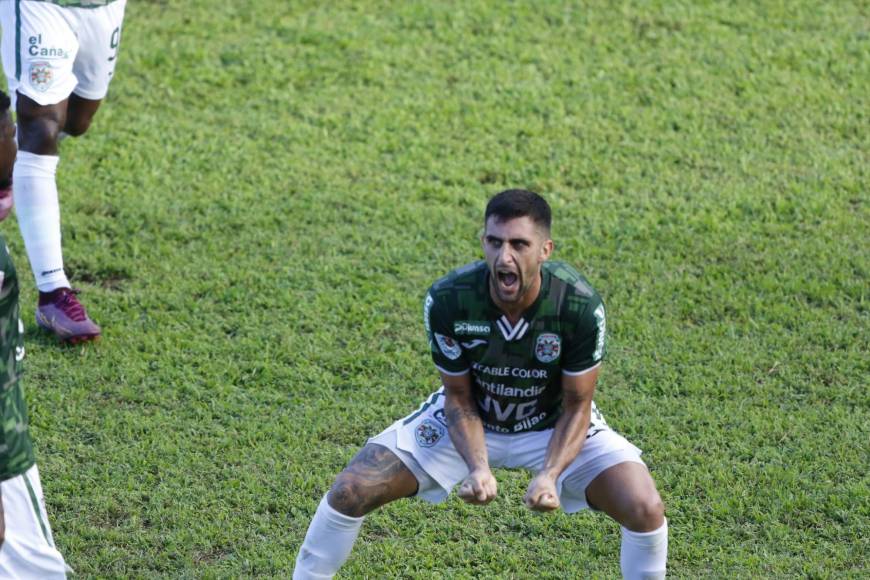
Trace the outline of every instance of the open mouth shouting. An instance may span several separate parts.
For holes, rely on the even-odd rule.
[[[496,269],[495,276],[495,284],[497,293],[501,299],[507,299],[516,298],[519,292],[520,286],[520,276],[514,269],[500,267]]]

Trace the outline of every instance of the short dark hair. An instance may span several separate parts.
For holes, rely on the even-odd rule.
[[[485,225],[491,217],[495,217],[499,222],[522,217],[528,217],[538,226],[542,228],[549,234],[552,220],[550,207],[546,200],[536,193],[521,189],[511,189],[500,192],[490,199],[487,205],[485,213]]]
[[[2,113],[9,109],[11,105],[11,101],[8,95],[0,89],[0,113]]]

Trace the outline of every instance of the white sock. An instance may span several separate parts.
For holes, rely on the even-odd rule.
[[[19,151],[14,167],[13,180],[13,190],[15,206],[21,232],[38,289],[44,293],[62,287],[70,287],[69,282],[64,271],[61,244],[60,213],[58,195],[55,178],[59,157],[33,154],[25,151]]]
[[[665,578],[668,546],[668,534],[667,519],[662,526],[656,530],[649,532],[634,532],[622,527],[621,561],[621,568],[623,576],[626,580],[659,580]]]
[[[348,557],[359,533],[364,518],[347,516],[335,510],[329,504],[325,495],[320,503],[312,520],[296,560],[292,580],[327,579],[333,577]]]

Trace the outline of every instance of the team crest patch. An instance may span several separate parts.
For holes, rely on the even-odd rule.
[[[419,446],[427,448],[434,446],[445,434],[445,428],[438,423],[427,418],[422,421],[415,429],[415,437]]]
[[[550,333],[544,333],[537,337],[535,348],[535,354],[537,359],[543,363],[549,363],[558,359],[561,351],[561,340],[558,335]]]
[[[446,357],[451,360],[455,360],[459,358],[461,354],[461,347],[457,342],[450,337],[435,333],[435,337],[440,349]]]
[[[41,92],[45,92],[52,86],[54,78],[53,71],[51,64],[47,62],[34,62],[30,64],[30,83],[32,87]]]

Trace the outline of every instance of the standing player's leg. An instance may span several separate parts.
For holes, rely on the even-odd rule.
[[[39,299],[36,317],[41,326],[72,342],[88,340],[100,336],[100,328],[89,318],[72,290],[63,265],[59,203],[55,174],[58,160],[57,151],[61,135],[80,136],[86,132],[102,100],[89,100],[72,93],[69,98],[55,105],[42,106],[22,94],[18,98],[19,137],[21,144],[21,163],[16,167],[17,203],[19,223],[39,290]]]
[[[418,488],[418,480],[392,450],[374,443],[369,443],[357,454],[335,480],[329,492],[321,501],[313,518],[297,557],[293,578],[297,580],[321,578],[331,578],[339,569],[349,555],[357,537],[365,515],[387,503],[415,494]]]
[[[621,565],[623,576],[627,579],[656,579],[665,577],[668,541],[667,521],[664,515],[664,506],[649,471],[643,463],[631,461],[618,463],[606,469],[596,476],[586,488],[587,502],[595,508],[605,512],[622,526]]]
[[[14,173],[14,192],[19,225],[39,291],[39,300],[36,316],[39,325],[53,332],[64,340],[75,342],[97,338],[101,329],[89,318],[73,292],[64,269],[62,252],[59,199],[56,183],[56,170],[59,159],[57,152],[59,136],[69,120],[67,98],[56,104],[41,105],[25,95],[18,93],[17,100],[19,151]]]

